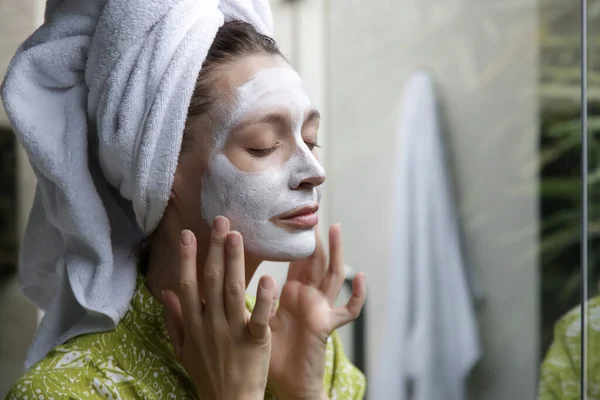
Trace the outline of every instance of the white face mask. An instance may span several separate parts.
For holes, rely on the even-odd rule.
[[[300,207],[318,204],[320,200],[320,191],[317,187],[309,189],[297,189],[305,179],[325,176],[325,171],[302,139],[301,132],[306,113],[313,108],[299,76],[295,71],[285,68],[273,68],[260,71],[236,90],[235,110],[216,137],[215,149],[210,160],[202,191],[202,209],[204,218],[210,223],[220,214],[230,219],[232,229],[240,232],[243,236],[245,249],[253,255],[269,260],[289,260],[310,256],[316,248],[314,229],[300,229],[286,230],[271,222],[272,218]],[[292,133],[297,147],[286,163],[258,172],[243,172],[236,168],[222,152],[233,127],[247,114],[267,110],[275,107],[285,107],[292,117]]]

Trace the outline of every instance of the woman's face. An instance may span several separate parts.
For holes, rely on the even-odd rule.
[[[254,256],[270,260],[289,260],[309,256],[315,249],[314,227],[317,222],[316,212],[320,199],[319,187],[325,179],[325,172],[317,159],[315,152],[319,122],[319,114],[312,104],[297,73],[281,58],[267,55],[257,55],[244,58],[220,70],[214,84],[218,100],[209,117],[200,117],[192,123],[194,143],[190,152],[182,156],[173,188],[180,202],[185,204],[185,221],[201,221],[206,228],[217,215],[224,215],[230,220],[232,228],[242,234],[246,251]]]

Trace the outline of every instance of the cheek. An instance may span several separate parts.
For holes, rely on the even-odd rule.
[[[197,151],[190,151],[181,155],[175,176],[173,187],[173,191],[178,205],[182,211],[191,212],[195,209],[197,209],[204,178],[208,170],[208,166],[206,154],[202,154]]]
[[[186,179],[179,187],[176,193],[179,200],[179,204],[187,211],[197,208],[200,197],[202,190],[203,180],[201,174],[197,174],[197,176],[191,176]]]

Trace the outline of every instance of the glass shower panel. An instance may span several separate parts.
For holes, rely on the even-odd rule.
[[[582,56],[584,64],[582,75],[583,124],[582,129],[584,160],[585,164],[583,200],[584,214],[584,241],[582,245],[582,252],[586,257],[582,270],[583,274],[582,285],[582,319],[583,333],[581,338],[583,362],[581,366],[585,372],[582,376],[582,391],[586,394],[581,398],[588,399],[600,398],[600,300],[599,291],[600,269],[600,0],[581,0],[582,30]]]
[[[548,0],[542,2],[541,12],[542,18],[540,33],[541,56],[540,77],[541,117],[541,242],[542,294],[541,298],[542,348],[544,359],[541,371],[539,400],[586,399],[585,373],[581,373],[585,347],[586,331],[582,326],[587,314],[581,310],[587,305],[589,271],[588,246],[592,235],[588,230],[588,176],[593,167],[588,161],[587,136],[582,134],[587,128],[585,90],[585,56],[582,52],[586,39],[583,35],[587,22],[583,17],[585,0],[568,2]]]

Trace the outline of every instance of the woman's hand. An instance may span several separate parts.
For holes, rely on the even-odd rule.
[[[229,231],[229,221],[223,217],[216,217],[211,233],[211,242],[203,274],[203,290],[205,301],[201,300],[197,276],[196,259],[197,246],[195,237],[191,231],[185,229],[181,235],[179,275],[177,293],[167,290],[162,293],[166,311],[167,329],[177,357],[192,379],[202,400],[230,400],[263,399],[266,387],[271,346],[271,333],[268,325],[274,303],[274,280],[264,276],[259,283],[256,306],[250,315],[245,306],[245,289],[244,258],[242,238],[238,232]]]
[[[317,244],[315,252],[309,259],[291,262],[287,279],[282,289],[279,306],[271,321],[272,349],[269,373],[269,388],[274,391],[277,398],[283,400],[294,399],[321,400],[327,398],[323,388],[323,379],[325,367],[325,355],[327,339],[334,330],[352,321],[358,317],[365,302],[366,288],[363,274],[358,274],[353,282],[352,296],[344,307],[335,308],[334,304],[341,290],[345,277],[345,272],[340,225],[333,225],[329,232],[330,254],[329,268],[321,239],[316,228]]]

